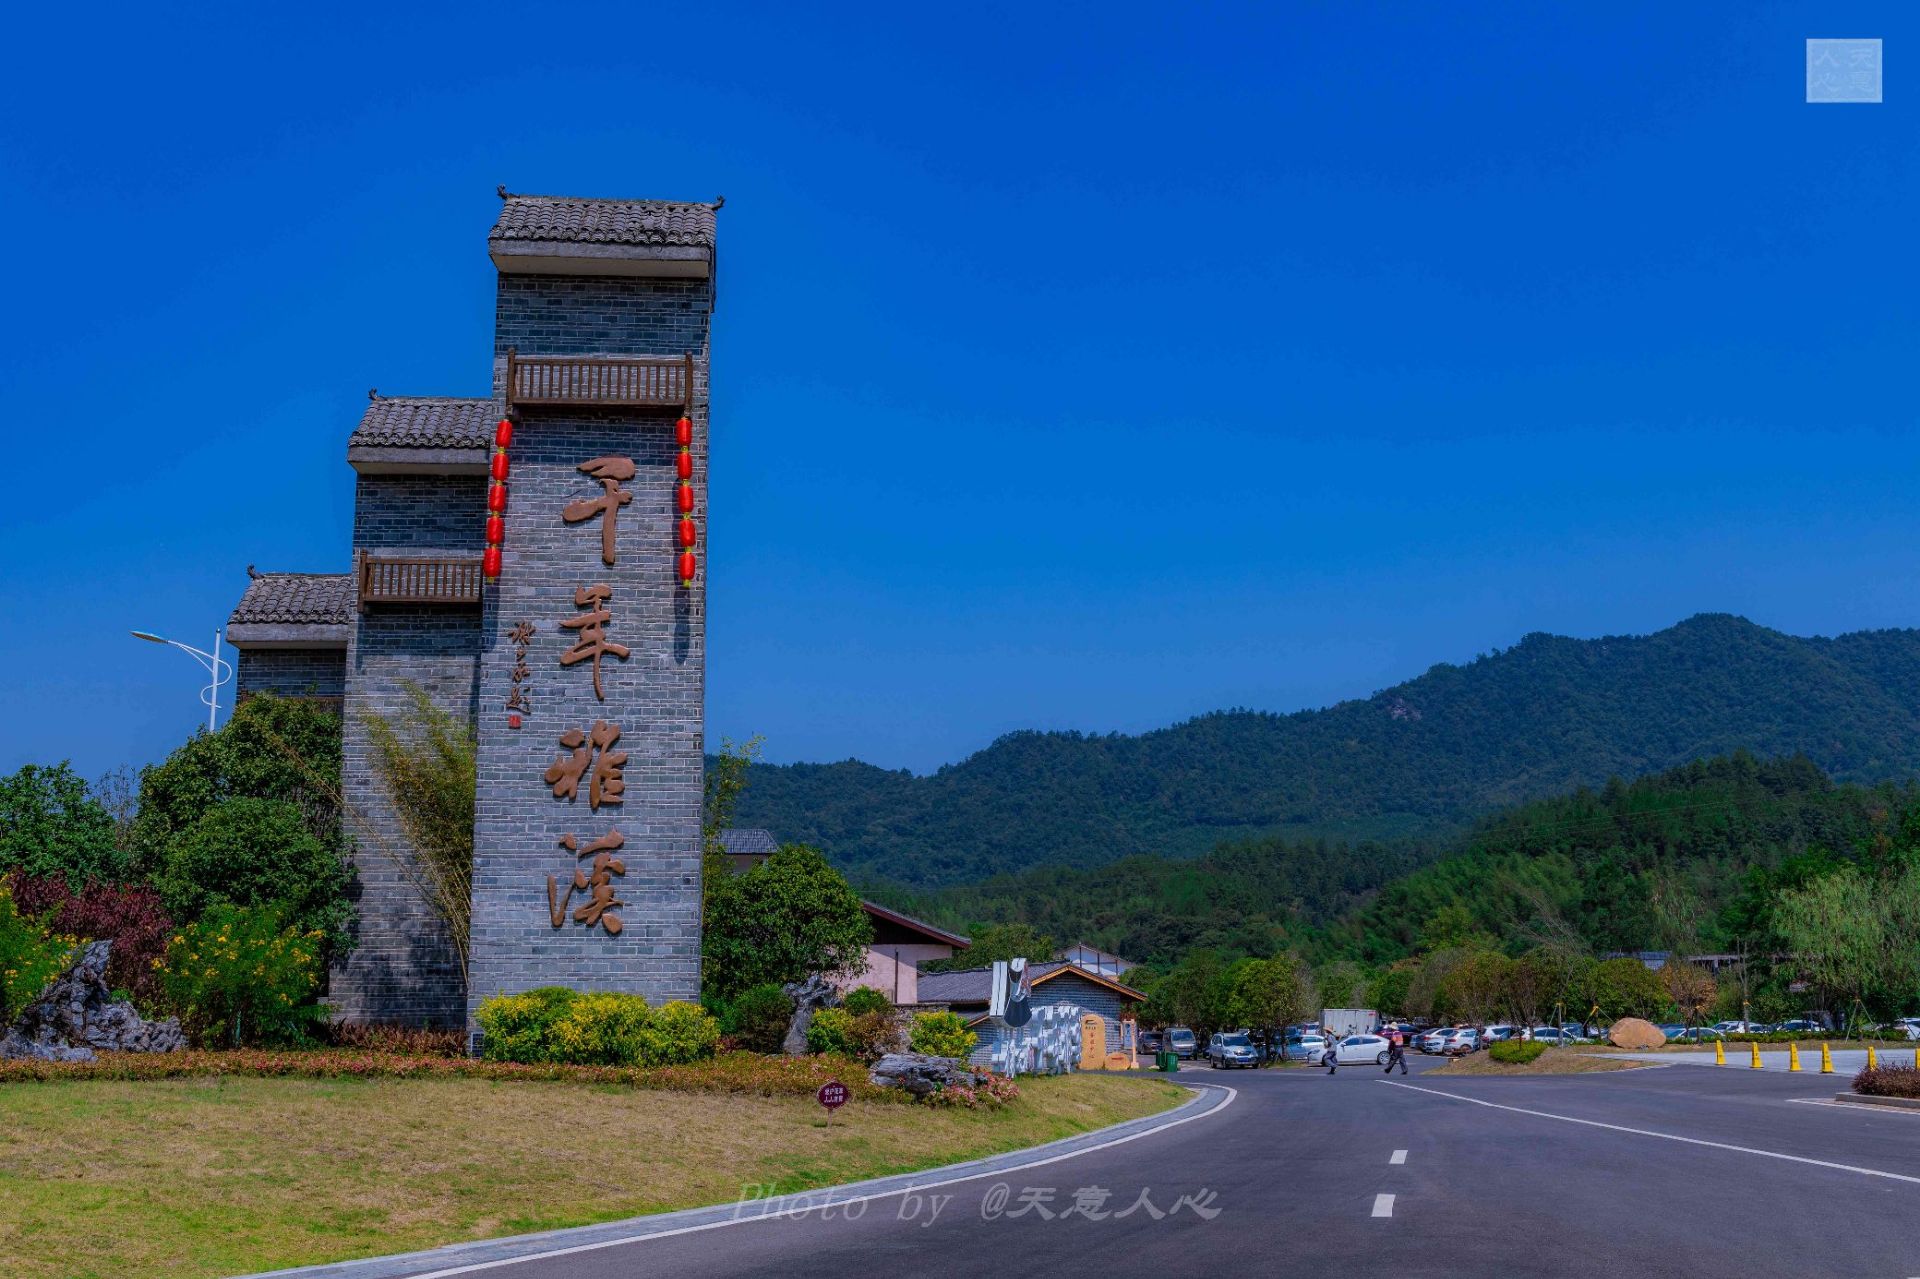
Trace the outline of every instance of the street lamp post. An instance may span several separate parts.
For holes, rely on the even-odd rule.
[[[216,627],[212,652],[206,651],[144,631],[131,631],[135,638],[171,646],[192,656],[209,674],[211,683],[200,691],[200,699],[208,708],[208,732],[215,731],[218,706],[218,692],[221,686],[232,679],[232,665],[219,656],[223,632]]]

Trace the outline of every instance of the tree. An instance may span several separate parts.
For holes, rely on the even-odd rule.
[[[90,792],[86,783],[64,762],[50,767],[29,764],[0,780],[0,875],[16,870],[31,876],[61,876],[75,889],[90,880],[116,881],[128,878],[133,866],[117,840],[113,816]]]
[[[1456,1014],[1472,1022],[1483,1023],[1492,1019],[1506,1001],[1512,983],[1511,974],[1513,962],[1495,950],[1468,951],[1442,980],[1441,991],[1449,1008]]]
[[[928,961],[919,966],[924,973],[980,967],[985,964],[1019,958],[1040,962],[1052,957],[1057,949],[1055,941],[1029,924],[1016,922],[990,925],[975,930],[971,935],[969,948],[947,959]]]
[[[1324,1006],[1335,1007],[1360,1006],[1366,997],[1369,976],[1359,964],[1346,960],[1337,960],[1319,968],[1315,974],[1315,983]]]
[[[1717,984],[1707,970],[1673,956],[1661,969],[1659,975],[1661,983],[1685,1024],[1692,1025],[1704,1020],[1704,1015],[1714,1004],[1718,995]]]
[[[1895,864],[1877,878],[1849,866],[1780,895],[1773,913],[1775,925],[1793,956],[1792,962],[1835,1011],[1856,999],[1892,1010],[1920,990],[1920,945],[1916,945],[1916,928],[1920,928],[1920,870]]]
[[[1649,1018],[1655,1017],[1667,1001],[1667,994],[1657,975],[1637,959],[1622,957],[1597,963],[1586,976],[1583,992],[1590,1008],[1596,1006],[1604,1017],[1631,1016]],[[1581,1009],[1581,1017],[1584,1022],[1587,1009]]]
[[[350,946],[348,927],[353,913],[346,897],[348,873],[337,848],[313,835],[297,806],[278,800],[238,797],[220,803],[171,839],[155,880],[168,911],[177,920],[190,923],[215,906],[275,907],[298,932],[320,931],[334,954]]]
[[[1268,959],[1249,959],[1234,965],[1229,974],[1227,996],[1224,1002],[1222,1025],[1241,1026],[1264,1031],[1287,1025],[1300,1018],[1306,1011],[1306,990],[1300,963],[1290,954]]]
[[[323,843],[340,847],[341,722],[337,715],[310,701],[258,694],[239,703],[228,722],[213,734],[198,731],[163,762],[143,769],[132,840],[141,869],[150,871],[161,864],[171,840],[225,800],[238,797],[275,800],[293,806],[309,832]]]
[[[708,759],[703,778],[702,843],[703,851],[703,894],[710,897],[715,885],[731,875],[732,867],[720,836],[732,827],[737,806],[748,785],[751,767],[760,752],[763,739],[756,734],[741,746],[723,737],[721,753]]]
[[[848,975],[861,970],[872,935],[871,924],[858,895],[816,849],[803,845],[783,845],[759,866],[743,874],[724,876],[707,896],[703,940],[703,985],[708,1002],[724,1001],[753,986],[799,982],[815,974]]]

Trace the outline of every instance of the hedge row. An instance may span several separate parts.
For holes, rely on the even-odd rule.
[[[81,1080],[152,1080],[238,1077],[349,1079],[479,1079],[510,1082],[554,1082],[628,1086],[641,1089],[763,1097],[812,1096],[825,1081],[836,1080],[846,1085],[855,1100],[894,1103],[912,1100],[903,1090],[872,1086],[861,1062],[835,1056],[771,1057],[745,1052],[725,1054],[706,1061],[653,1068],[512,1063],[430,1055],[411,1055],[345,1050],[284,1051],[238,1050],[142,1054],[103,1054],[90,1063],[55,1063],[32,1060],[0,1060],[0,1084]]]

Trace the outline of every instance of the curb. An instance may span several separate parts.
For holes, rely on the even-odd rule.
[[[507,1266],[517,1262],[609,1248],[666,1235],[677,1235],[764,1220],[778,1220],[787,1212],[810,1211],[924,1190],[1053,1162],[1130,1141],[1218,1113],[1237,1097],[1237,1090],[1222,1084],[1179,1084],[1195,1095],[1170,1110],[1029,1148],[933,1168],[763,1199],[686,1209],[552,1231],[454,1244],[425,1250],[241,1275],[239,1279],[436,1279]]]
[[[1850,1092],[1835,1093],[1835,1103],[1883,1106],[1904,1109],[1920,1110],[1920,1099],[1868,1095]]]

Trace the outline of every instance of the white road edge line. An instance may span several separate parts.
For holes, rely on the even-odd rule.
[[[1056,1163],[1158,1134],[1172,1128],[1219,1114],[1237,1099],[1237,1089],[1223,1084],[1208,1084],[1228,1094],[1223,1102],[1202,1112],[1092,1146],[1027,1163],[964,1176],[918,1183],[890,1190],[830,1201],[835,1206],[863,1203],[994,1177]],[[407,1279],[438,1279],[525,1264],[648,1241],[674,1237],[758,1221],[780,1219],[779,1212],[763,1215],[736,1217],[702,1224],[619,1238],[413,1274]],[[833,1188],[828,1187],[802,1194],[830,1196]]]
[[[1372,1218],[1392,1218],[1395,1195],[1388,1193],[1376,1194],[1371,1214]]]
[[[1821,1098],[1791,1098],[1790,1103],[1813,1105],[1857,1113],[1905,1115],[1911,1117],[1920,1116],[1920,1112],[1910,1108],[1882,1106],[1864,1102],[1859,1103],[1838,1101]]]
[[[1392,1154],[1389,1161],[1390,1165],[1402,1165],[1406,1163],[1408,1151],[1404,1149],[1396,1149]]]
[[[1635,1135],[1640,1135],[1687,1144],[1837,1170],[1920,1185],[1920,1177],[1701,1139],[1500,1104],[1448,1092],[1381,1080],[1391,1086],[1494,1109]]]

